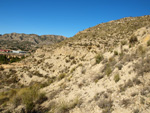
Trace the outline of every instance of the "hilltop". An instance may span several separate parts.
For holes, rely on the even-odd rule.
[[[12,33],[8,34],[0,35],[0,48],[11,49],[17,50],[20,49],[25,51],[34,50],[35,50],[43,45],[49,45],[57,43],[63,41],[65,38],[66,40],[66,37],[57,35],[41,35],[41,36],[34,34],[15,33]]]
[[[52,46],[50,45],[46,45],[36,50],[36,52],[21,62],[25,64],[23,67],[11,69],[1,69],[0,100],[0,107],[1,112],[34,112],[41,113],[45,112],[54,113],[122,113],[150,113],[150,102],[149,98],[150,94],[150,87],[149,89],[150,81],[150,68],[149,64],[150,60],[150,15],[139,17],[129,17],[104,23],[98,25],[84,30],[78,33],[74,36]]]

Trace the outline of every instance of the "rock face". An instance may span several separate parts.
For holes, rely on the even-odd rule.
[[[1,89],[9,94],[12,89],[8,87],[18,88],[22,83],[22,88],[18,90],[13,95],[11,92],[11,97],[3,95],[0,99],[6,104],[1,106],[3,112],[14,111],[21,107],[26,111],[34,112],[35,111],[58,113],[106,113],[136,113],[140,112],[145,113],[150,113],[150,100],[149,102],[150,90],[149,86],[150,84],[150,65],[149,67],[150,59],[150,42],[149,38],[150,32],[150,16],[144,16],[140,17],[130,17],[101,24],[78,33],[73,37],[72,37],[52,46],[45,45],[41,48],[37,49],[35,53],[21,62],[26,63],[25,67],[14,68],[15,72],[11,70],[5,70],[1,71],[1,75],[3,75],[3,79],[1,79],[0,86],[4,88]],[[45,93],[46,97],[40,97],[40,102],[38,98],[34,99],[30,99],[32,103],[28,103],[21,101],[23,97],[18,94],[22,94],[24,86],[28,87],[35,86],[34,83],[38,83],[40,86],[39,91]],[[9,106],[13,103],[6,98],[10,98],[15,102],[17,100],[14,95],[21,98],[20,103],[13,107]],[[29,109],[27,106],[31,104],[33,107]],[[6,82],[6,75],[10,79]]]
[[[53,35],[43,35],[39,36],[35,34],[26,34],[10,33],[12,34],[8,34],[0,35],[0,43],[1,48],[14,49],[33,50],[31,49],[35,50],[35,48],[40,46],[43,45],[48,45],[52,44],[57,43],[64,40],[65,39],[67,38],[63,36]]]

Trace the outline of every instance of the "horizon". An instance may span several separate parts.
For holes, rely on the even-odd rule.
[[[11,34],[15,33],[18,34],[22,34],[31,35],[33,35],[31,34],[40,36],[45,35],[52,35],[59,36],[63,36],[63,35],[51,34],[44,34],[40,35],[32,33],[23,33],[11,32],[12,33],[8,33],[0,34],[0,35]],[[65,37],[65,36],[64,35],[64,37]],[[68,38],[68,37],[67,36],[67,38]]]
[[[40,36],[43,35],[58,35],[68,37],[68,38],[73,36],[80,31],[94,26],[99,24],[108,22],[114,20],[116,20],[127,17],[136,17],[140,16],[149,15],[150,6],[149,8],[150,1],[148,0],[121,0],[123,1],[118,0],[114,1],[108,0],[101,0],[103,1],[95,0],[71,0],[73,1],[65,0],[50,0],[52,1],[46,0],[45,1],[39,0],[12,0],[14,1],[8,0],[1,0],[0,2],[1,6],[0,8],[0,12],[2,16],[0,19],[1,25],[0,30],[0,34],[18,33],[31,34],[36,34]]]

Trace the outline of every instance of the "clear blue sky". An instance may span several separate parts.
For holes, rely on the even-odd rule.
[[[0,0],[0,34],[10,33],[14,32],[19,33],[25,33],[30,34],[32,33],[40,35],[49,34],[61,35],[65,36],[70,37],[74,35],[78,32],[90,27],[94,26],[103,22],[105,22],[131,16],[133,17],[138,16],[150,15],[150,0]]]

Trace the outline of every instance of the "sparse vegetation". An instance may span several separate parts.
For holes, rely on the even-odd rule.
[[[150,46],[150,40],[147,41],[147,46]]]
[[[69,38],[58,44],[51,46],[46,46],[44,45],[31,56],[21,62],[25,63],[24,67],[10,69],[5,67],[8,65],[2,65],[5,69],[0,69],[0,113],[8,109],[11,112],[20,112],[23,108],[23,112],[40,113],[48,112],[51,113],[66,113],[73,112],[71,113],[82,112],[100,112],[105,113],[120,112],[145,112],[150,110],[149,93],[150,95],[149,81],[150,65],[150,56],[148,44],[141,42],[148,40],[142,39],[147,35],[143,35],[143,32],[149,33],[149,28],[144,27],[150,25],[150,16],[145,16],[143,17],[139,17],[133,18],[131,17],[105,23],[96,26],[77,33],[74,37]],[[75,96],[80,96],[82,99],[74,99]],[[39,85],[32,85],[37,80]],[[80,106],[81,102],[80,102],[83,98],[83,105]],[[129,45],[133,47],[129,49]],[[40,92],[44,92],[45,90],[46,94]],[[11,107],[12,104],[16,106]],[[140,108],[137,111],[136,108]]]
[[[47,98],[44,93],[40,93],[39,91],[39,87],[38,85],[34,85],[32,86],[27,88],[23,88],[19,90],[18,89],[16,95],[14,95],[14,96],[11,101],[12,101],[15,106],[17,106],[21,104],[24,104],[26,107],[27,112],[31,112],[35,105],[36,102],[41,103],[46,100],[47,100]]]
[[[124,108],[125,106],[125,108],[129,106],[131,103],[132,102],[128,99],[123,99],[121,102],[121,106],[122,104]]]
[[[133,83],[135,83],[137,85],[141,84],[143,82],[139,81],[141,80],[136,77],[134,78],[133,79]]]
[[[9,57],[5,55],[0,55],[0,64],[8,64],[9,63],[18,62],[25,58],[23,55],[21,58],[17,57]]]
[[[132,36],[129,41],[132,45],[133,44],[137,42],[138,40],[136,36]]]
[[[99,100],[98,106],[103,109],[103,113],[108,113],[112,111],[112,109],[113,101],[109,99],[103,99]]]
[[[99,64],[103,59],[103,55],[99,54],[98,55],[97,54],[95,58],[96,60],[96,64]]]
[[[121,45],[126,45],[127,43],[127,41],[121,41]]]
[[[86,70],[83,66],[81,72],[83,74],[87,73],[86,72]]]
[[[114,51],[114,55],[118,55],[118,52],[116,51]]]
[[[117,82],[121,79],[120,78],[119,74],[116,74],[114,77],[114,81]]]
[[[66,73],[62,73],[58,76],[58,80],[59,80],[63,79],[66,75]]]
[[[140,110],[139,109],[135,109],[134,108],[133,113],[140,113]]]
[[[108,64],[105,69],[105,74],[109,77],[112,72],[112,70],[109,64]]]
[[[94,76],[93,80],[96,84],[98,81],[98,80],[102,79],[104,76],[100,74],[99,74],[95,76]]]
[[[31,112],[33,109],[35,105],[35,104],[39,103],[43,103],[46,99],[47,101],[47,98],[44,93],[40,93],[39,90],[40,86],[39,88],[39,85],[35,84],[29,87],[18,89],[14,89],[0,94],[0,102],[4,103],[3,104],[7,102],[8,103],[14,103],[12,104],[16,107],[22,104],[25,105],[26,109],[26,112]]]
[[[52,78],[47,78],[49,79],[45,82],[40,84],[40,86],[41,88],[46,87],[52,83],[56,80],[56,77],[50,77]]]
[[[78,107],[81,103],[81,102],[78,98],[74,98],[76,99],[71,102],[62,101],[58,103],[60,104],[57,106],[55,106],[56,111],[54,112],[61,113],[65,113],[70,112],[68,111],[74,108],[74,107],[78,105]]]
[[[73,73],[76,69],[76,67],[75,67],[71,69],[70,73]]]
[[[132,80],[129,79],[127,82],[124,82],[126,83],[119,86],[120,88],[120,92],[122,92],[126,90],[128,88],[132,87],[134,85]]]
[[[39,77],[43,77],[43,76],[39,71],[35,71],[34,73],[33,71],[33,75],[35,75]]]
[[[120,70],[121,70],[123,66],[121,65],[123,64],[118,64],[117,66],[119,71]]]
[[[144,73],[146,73],[150,72],[150,64],[149,66],[150,61],[150,57],[145,57],[147,58],[142,59],[137,63],[134,65],[134,67],[137,72],[137,76],[143,76]]]

